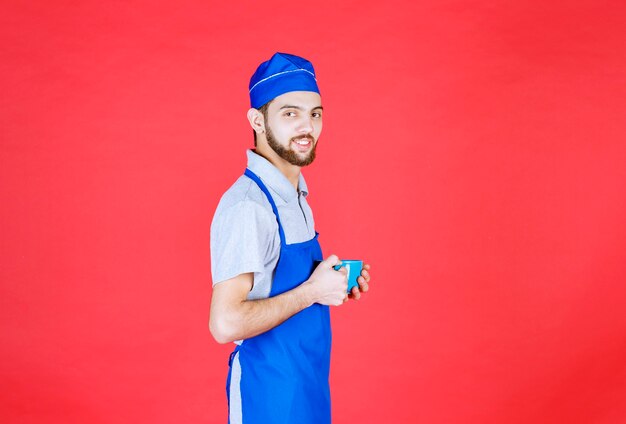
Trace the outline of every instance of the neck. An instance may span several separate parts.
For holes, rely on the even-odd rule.
[[[297,191],[298,189],[298,185],[301,168],[288,162],[279,156],[265,143],[258,143],[257,147],[253,151],[266,159],[276,167],[288,180],[292,184]]]

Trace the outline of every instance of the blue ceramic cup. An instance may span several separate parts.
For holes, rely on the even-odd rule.
[[[341,264],[334,267],[335,270],[339,270],[341,267],[345,267],[348,272],[348,287],[347,291],[350,293],[353,287],[358,287],[357,279],[361,274],[363,264],[363,260],[341,260]]]

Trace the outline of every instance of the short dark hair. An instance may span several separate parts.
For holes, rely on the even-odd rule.
[[[267,123],[269,106],[273,100],[271,100],[266,103],[257,109],[258,111],[262,113],[264,119],[264,123]],[[254,140],[254,145],[256,148],[257,144],[257,138],[256,131],[253,130]]]

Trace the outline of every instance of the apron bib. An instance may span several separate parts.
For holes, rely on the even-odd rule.
[[[245,340],[237,347],[230,357],[227,390],[229,397],[229,424],[244,424],[323,424],[331,422],[330,405],[329,374],[331,338],[329,306],[314,304],[294,315],[278,326],[262,334]],[[275,272],[270,293],[272,297],[293,289],[308,279],[316,266],[316,262],[322,261],[323,257],[317,234],[309,241],[287,245],[277,208],[268,190],[258,176],[246,169],[245,174],[259,186],[269,200],[277,220],[281,243],[280,255]]]

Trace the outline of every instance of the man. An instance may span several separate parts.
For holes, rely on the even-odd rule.
[[[236,342],[237,346],[231,355],[227,386],[230,423],[302,423],[330,423],[330,397],[328,381],[331,339],[329,305],[338,306],[368,290],[370,265],[364,265],[357,287],[348,295],[345,268],[333,269],[341,262],[335,254],[323,259],[315,230],[312,212],[307,203],[308,189],[300,169],[313,162],[322,126],[323,110],[313,67],[306,59],[277,52],[271,59],[261,64],[249,82],[251,106],[247,116],[255,136],[255,149],[247,152],[248,166],[245,172],[221,198],[211,226],[211,249],[213,288],[210,317],[210,331],[219,343]]]

